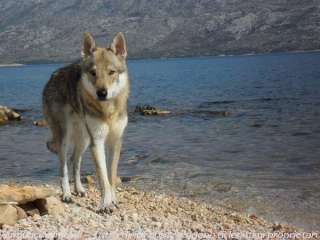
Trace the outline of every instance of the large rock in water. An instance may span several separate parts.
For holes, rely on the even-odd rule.
[[[0,105],[0,124],[3,123],[5,123],[9,121],[16,120],[21,120],[21,115],[12,109],[9,108],[5,106]]]
[[[135,112],[145,116],[148,115],[167,115],[171,113],[171,112],[167,110],[163,110],[149,105],[137,105],[135,108]]]

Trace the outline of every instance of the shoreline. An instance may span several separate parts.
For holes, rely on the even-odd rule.
[[[17,63],[14,63],[10,64],[0,64],[0,68],[3,67],[20,67],[26,65],[24,64]]]
[[[320,49],[316,49],[312,50],[299,50],[285,51],[263,52],[257,52],[235,53],[219,53],[215,54],[197,55],[165,56],[157,56],[151,57],[153,56],[137,57],[129,57],[128,59],[129,61],[158,60],[170,60],[175,59],[198,58],[208,58],[239,57],[262,56],[280,54],[278,55],[287,54],[309,54],[320,53]],[[79,58],[72,60],[63,60],[59,61],[55,60],[45,60],[41,61],[35,60],[28,61],[21,63],[4,64],[0,64],[0,67],[16,67],[28,65],[38,65],[57,64],[61,64],[65,65],[70,64],[79,60]]]
[[[55,191],[55,201],[59,211],[40,216],[36,214],[20,220],[14,226],[4,225],[0,229],[0,236],[15,235],[14,239],[19,239],[19,233],[25,240],[27,235],[32,239],[51,239],[48,234],[56,234],[59,239],[162,239],[184,239],[204,239],[217,239],[217,236],[230,236],[230,234],[238,234],[255,236],[255,234],[265,234],[269,236],[277,236],[283,234],[292,234],[299,230],[290,226],[271,223],[253,214],[246,214],[222,207],[169,194],[158,193],[153,191],[145,191],[137,190],[132,182],[122,184],[117,188],[118,204],[119,208],[111,214],[103,214],[97,213],[100,196],[100,192],[95,185],[88,181],[87,187],[88,191],[86,197],[73,196],[73,203],[68,204],[60,202],[60,187],[52,183],[43,185],[35,184],[29,184],[35,186],[44,186]],[[8,185],[19,186],[22,184],[12,183]],[[281,238],[268,238],[272,240]],[[249,237],[240,239],[251,239]]]

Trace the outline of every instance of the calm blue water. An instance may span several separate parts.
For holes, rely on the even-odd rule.
[[[174,115],[166,117],[147,117],[132,115],[126,133],[120,168],[120,175],[142,175],[145,179],[139,183],[141,187],[176,192],[183,196],[199,198],[215,203],[221,201],[242,210],[256,213],[271,220],[290,223],[309,229],[319,229],[320,217],[320,53],[306,53],[304,54],[278,54],[255,56],[192,58],[177,59],[141,60],[129,61],[129,67],[132,85],[130,107],[131,111],[136,104],[149,104],[172,110]],[[9,68],[0,68],[0,104],[29,110],[23,113],[24,118],[22,122],[0,126],[0,174],[2,179],[17,178],[27,180],[48,180],[57,179],[58,171],[58,160],[46,150],[45,144],[47,129],[34,127],[31,121],[41,118],[41,91],[53,70],[63,65],[28,65],[23,67]],[[88,155],[84,161],[83,172],[92,172],[92,166]],[[212,111],[227,111],[232,114],[228,118],[211,115]]]

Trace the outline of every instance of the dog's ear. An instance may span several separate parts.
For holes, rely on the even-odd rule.
[[[95,42],[92,36],[89,32],[85,32],[83,36],[82,50],[81,55],[84,58],[89,56],[92,55],[93,52],[95,48]]]
[[[117,33],[112,42],[111,47],[112,51],[118,56],[122,58],[126,58],[127,56],[127,50],[126,41],[123,33],[122,32],[118,32],[120,33]]]

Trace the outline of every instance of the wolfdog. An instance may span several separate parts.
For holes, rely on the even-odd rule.
[[[97,47],[91,34],[86,32],[83,37],[82,49],[80,61],[59,69],[52,74],[43,91],[43,114],[48,123],[52,137],[47,143],[48,149],[58,155],[60,160],[60,170],[62,193],[62,200],[66,202],[72,201],[68,172],[68,150],[73,149],[71,158],[73,165],[76,195],[85,196],[85,190],[81,183],[80,174],[81,156],[89,146],[96,171],[97,177],[101,191],[101,204],[98,211],[111,213],[117,205],[116,193],[117,171],[122,142],[122,136],[128,122],[127,111],[127,102],[129,94],[129,79],[126,61],[127,55],[126,40],[121,32],[114,37],[110,46],[106,48]],[[106,162],[105,145],[107,145],[108,158]]]

